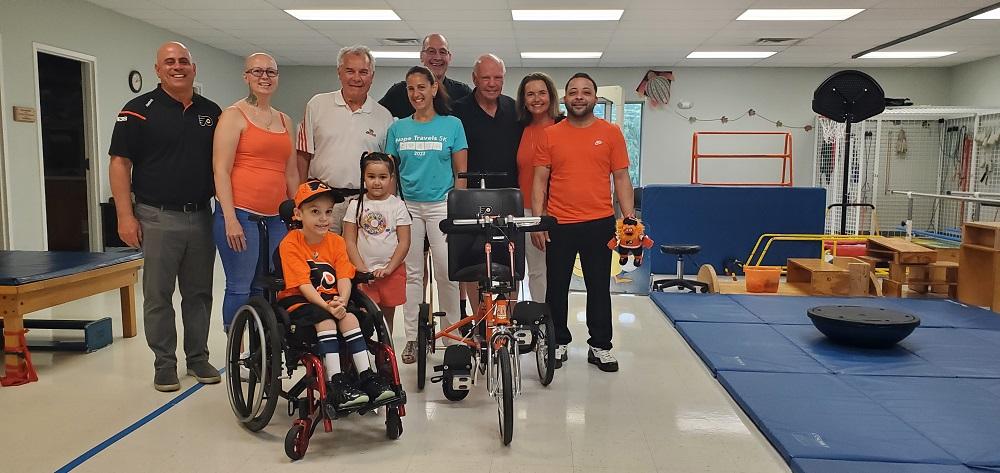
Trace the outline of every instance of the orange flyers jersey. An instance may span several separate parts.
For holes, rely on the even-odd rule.
[[[285,287],[278,295],[279,299],[302,294],[298,287],[304,284],[311,284],[324,299],[328,300],[338,293],[336,283],[338,279],[355,277],[356,269],[349,260],[345,242],[342,237],[333,233],[327,233],[323,240],[317,245],[308,244],[302,231],[297,229],[289,232],[279,245],[279,250]]]

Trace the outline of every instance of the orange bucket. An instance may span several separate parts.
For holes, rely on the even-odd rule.
[[[746,290],[751,293],[776,293],[778,290],[781,268],[774,266],[744,266]]]

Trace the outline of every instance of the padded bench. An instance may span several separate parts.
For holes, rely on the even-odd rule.
[[[37,379],[30,363],[30,354],[25,344],[23,318],[26,314],[115,289],[120,289],[123,336],[129,338],[136,336],[136,306],[134,286],[138,279],[138,271],[143,263],[142,253],[137,252],[105,253],[26,251],[0,251],[0,317],[3,321],[6,374],[1,381],[4,386],[23,384]]]

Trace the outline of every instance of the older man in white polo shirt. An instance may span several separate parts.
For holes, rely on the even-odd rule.
[[[303,120],[299,125],[297,142],[299,175],[303,183],[307,177],[316,177],[335,189],[359,189],[361,175],[360,158],[365,151],[383,151],[385,147],[386,131],[394,120],[389,111],[368,95],[374,76],[375,61],[368,47],[359,45],[342,48],[338,54],[338,74],[342,88],[336,91],[318,94],[311,98],[307,104]],[[341,233],[343,220],[347,206],[345,202],[335,206],[331,231]]]

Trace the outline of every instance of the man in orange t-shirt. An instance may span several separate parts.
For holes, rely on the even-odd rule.
[[[567,346],[572,338],[567,325],[569,288],[576,254],[579,253],[587,291],[586,316],[590,336],[588,361],[604,371],[618,371],[618,362],[611,353],[612,328],[610,287],[611,251],[606,244],[615,235],[615,216],[612,200],[611,179],[624,217],[634,217],[633,191],[628,171],[629,162],[624,137],[619,128],[595,116],[593,112],[597,99],[596,82],[586,73],[577,73],[567,82],[564,100],[568,113],[567,119],[543,130],[534,163],[535,175],[533,186],[532,209],[534,215],[551,215],[559,221],[551,231],[532,234],[532,243],[546,252],[547,280],[546,302],[550,307],[554,322],[557,346],[556,367],[560,367],[567,358]]]

